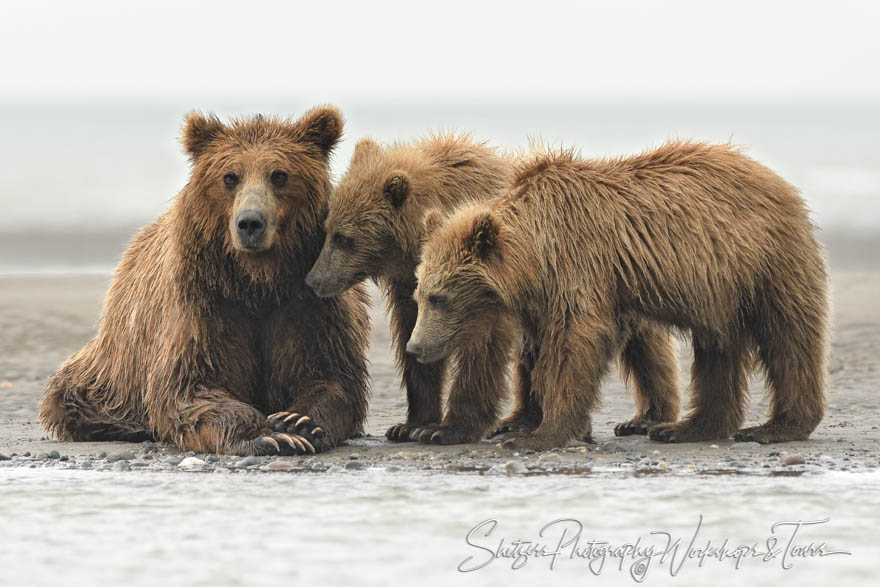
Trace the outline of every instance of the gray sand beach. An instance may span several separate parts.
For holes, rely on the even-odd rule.
[[[613,425],[630,417],[634,404],[615,369],[604,381],[602,406],[593,416],[594,443],[575,442],[567,447],[541,453],[516,453],[492,442],[444,447],[386,441],[384,430],[405,417],[406,403],[393,362],[383,300],[372,285],[371,406],[364,436],[316,456],[263,458],[184,453],[162,443],[73,443],[48,440],[36,421],[38,401],[50,372],[91,337],[109,280],[107,251],[124,248],[124,233],[85,238],[77,248],[70,237],[5,237],[8,254],[19,247],[68,266],[94,268],[78,274],[48,270],[31,274],[12,271],[0,278],[0,522],[0,584],[53,584],[63,567],[73,583],[90,583],[99,571],[109,583],[234,585],[301,577],[383,584],[387,567],[404,578],[439,577],[452,584],[530,584],[552,570],[559,578],[592,575],[630,585],[639,563],[632,557],[601,568],[587,568],[576,555],[551,570],[546,559],[534,558],[525,569],[502,557],[471,573],[461,573],[459,565],[484,559],[500,540],[537,536],[543,526],[557,519],[582,524],[584,536],[617,544],[660,540],[655,532],[676,532],[683,541],[700,532],[712,543],[751,544],[765,541],[774,522],[828,519],[797,542],[823,544],[852,554],[808,556],[786,570],[779,556],[735,565],[731,558],[680,568],[656,559],[650,570],[650,584],[698,584],[718,574],[710,568],[725,565],[730,583],[747,580],[757,585],[799,578],[847,578],[854,584],[869,578],[880,549],[870,538],[880,503],[880,396],[880,275],[873,256],[877,239],[841,239],[827,243],[833,267],[831,278],[834,314],[827,415],[809,441],[764,446],[727,440],[673,445],[654,443],[641,436],[614,438]],[[747,423],[760,423],[767,407],[760,374],[754,374]],[[499,530],[480,542],[465,536],[485,520],[496,520]],[[679,341],[681,386],[687,385],[691,348]],[[357,572],[330,563],[342,556],[358,560]],[[375,556],[359,555],[367,547]]]

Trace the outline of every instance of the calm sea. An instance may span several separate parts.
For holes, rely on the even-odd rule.
[[[702,106],[479,103],[472,105],[349,103],[338,103],[347,119],[345,135],[332,164],[337,179],[345,171],[356,140],[367,135],[383,141],[402,140],[437,130],[467,131],[498,146],[511,149],[524,148],[535,138],[549,144],[579,148],[586,157],[638,152],[674,137],[736,143],[801,189],[819,225],[831,233],[880,233],[880,106]],[[140,106],[134,105],[0,106],[0,246],[0,270],[103,270],[114,265],[120,244],[113,245],[111,255],[101,255],[102,247],[91,242],[99,235],[127,235],[160,213],[186,181],[188,165],[178,146],[179,125],[190,106],[228,116],[252,113],[299,114],[312,104],[275,104]],[[48,238],[55,239],[57,246],[41,249]]]

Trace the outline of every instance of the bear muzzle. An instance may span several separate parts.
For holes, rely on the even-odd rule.
[[[238,214],[235,222],[238,236],[242,245],[245,249],[264,249],[263,242],[266,231],[267,222],[263,213],[257,210],[245,210]]]

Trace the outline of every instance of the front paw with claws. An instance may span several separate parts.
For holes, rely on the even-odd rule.
[[[291,437],[294,442],[303,442],[308,453],[322,452],[330,448],[330,442],[326,431],[308,416],[300,413],[283,411],[268,416],[269,425],[276,433]],[[308,454],[303,452],[295,454]]]
[[[390,427],[386,432],[386,438],[391,441],[400,442],[404,442],[417,441],[411,434],[420,426],[412,424],[397,424]]]
[[[316,450],[312,442],[308,439],[300,435],[281,432],[272,432],[251,441],[249,453],[256,456],[287,456],[309,454],[315,454]]]
[[[444,445],[468,443],[479,441],[479,436],[469,432],[450,425],[426,425],[414,429],[410,434],[411,439],[427,444],[439,444]]]

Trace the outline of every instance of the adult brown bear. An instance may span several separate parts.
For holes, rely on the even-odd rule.
[[[828,323],[826,268],[806,209],[796,190],[773,172],[729,146],[674,141],[640,156],[584,161],[567,152],[540,154],[521,164],[510,188],[500,198],[464,207],[442,224],[435,213],[425,217],[429,236],[417,273],[419,314],[409,348],[424,361],[438,360],[468,340],[464,325],[476,316],[483,322],[512,317],[524,333],[518,381],[534,399],[537,416],[531,429],[512,432],[506,443],[538,449],[564,445],[581,434],[599,398],[599,384],[610,362],[642,328],[658,324],[692,333],[694,352],[690,414],[682,421],[653,424],[648,432],[652,439],[673,443],[730,437],[764,443],[806,439],[823,417]],[[770,417],[765,424],[740,430],[745,415],[747,374],[754,354],[763,366],[771,394]],[[644,427],[623,425],[617,433],[644,432]],[[646,397],[639,404],[669,402],[669,397]]]
[[[362,430],[368,393],[365,353],[370,329],[363,291],[356,289],[335,298],[319,299],[303,282],[324,241],[323,225],[330,189],[327,161],[342,132],[342,119],[337,109],[320,106],[294,121],[259,116],[223,124],[215,117],[192,113],[185,122],[182,143],[192,162],[191,178],[167,212],[139,233],[123,257],[106,299],[96,337],[66,361],[51,379],[41,403],[40,420],[44,427],[60,440],[164,440],[188,450],[244,454],[292,454],[324,450]],[[265,414],[282,411],[270,420]]]

